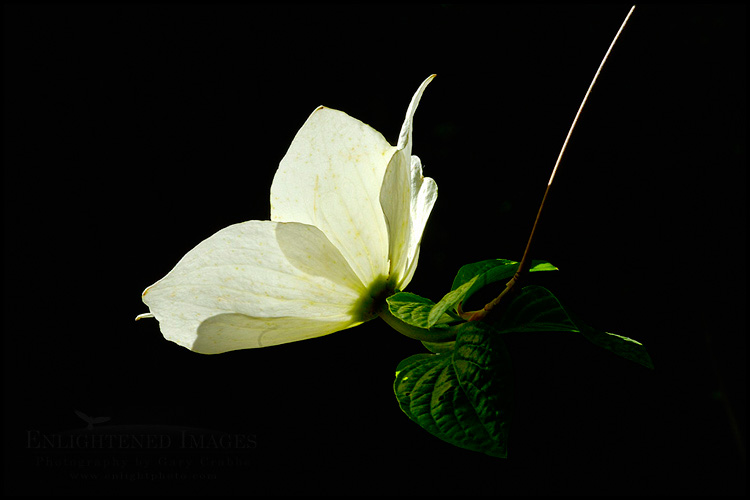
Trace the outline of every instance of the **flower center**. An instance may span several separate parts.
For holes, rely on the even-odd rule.
[[[369,286],[367,290],[355,304],[351,312],[356,318],[363,322],[368,321],[378,315],[380,310],[386,306],[386,298],[395,292],[388,281],[386,276],[381,275]]]

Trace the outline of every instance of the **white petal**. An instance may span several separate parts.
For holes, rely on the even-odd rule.
[[[192,345],[192,350],[199,353],[208,354],[213,354],[242,349],[264,347],[318,337],[348,328],[352,326],[351,322],[345,321],[335,322],[304,318],[287,317],[265,318],[253,317],[235,313],[229,313],[213,316],[202,322],[198,328],[197,336]]]
[[[188,348],[200,347],[203,353],[276,344],[323,335],[355,325],[365,320],[360,307],[366,290],[340,253],[318,228],[305,224],[252,221],[228,226],[202,242],[184,256],[169,274],[143,292],[143,300],[158,321],[164,337]]]
[[[404,289],[411,280],[416,269],[422,235],[428,218],[437,197],[437,187],[433,179],[423,177],[421,163],[418,157],[411,155],[413,117],[424,90],[435,75],[432,75],[423,82],[412,99],[400,134],[399,149],[393,156],[387,168],[380,194],[380,202],[386,218],[389,235],[390,280],[397,289]]]
[[[407,158],[411,156],[412,140],[413,118],[424,91],[428,85],[436,75],[434,74],[424,80],[414,95],[407,110],[406,117],[400,132],[397,148],[400,150],[404,151]]]
[[[418,157],[412,155],[409,167],[400,151],[395,155],[386,172],[381,193],[381,202],[388,224],[390,238],[391,280],[396,289],[404,289],[412,279],[417,265],[421,239],[428,219],[437,197],[437,186],[433,178],[423,177],[421,164]]]
[[[276,221],[291,221],[314,225],[319,228],[341,252],[361,281],[368,285],[388,274],[388,234],[379,198],[384,172],[395,150],[376,130],[340,111],[320,107],[314,111],[297,134],[276,172],[271,189],[271,220]]]

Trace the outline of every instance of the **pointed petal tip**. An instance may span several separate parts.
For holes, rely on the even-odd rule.
[[[149,318],[154,318],[154,317],[153,313],[144,313],[136,316],[135,321],[140,321],[138,320]]]
[[[409,146],[409,155],[410,153],[410,140],[413,118],[424,91],[429,83],[435,78],[436,74],[432,74],[423,81],[413,96],[407,110],[406,117],[401,129],[397,145],[397,149],[402,150]]]
[[[421,84],[415,94],[414,98],[416,98],[417,102],[417,103],[428,84],[437,76],[436,74],[432,74],[426,78]]]

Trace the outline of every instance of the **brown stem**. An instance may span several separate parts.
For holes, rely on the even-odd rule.
[[[567,145],[581,113],[604,65],[611,51],[634,10],[635,5],[629,11],[606,52],[587,90],[575,116],[558,156],[555,164],[542,200],[522,258],[518,268],[516,272],[509,282],[506,283],[506,288],[494,299],[479,310],[471,313],[464,313],[468,318],[469,321],[477,321],[482,319],[506,297],[510,295],[514,287],[520,282],[522,277],[528,272],[530,249],[540,218],[543,208],[559,165],[566,149]]]

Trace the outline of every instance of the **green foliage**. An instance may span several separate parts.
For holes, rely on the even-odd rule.
[[[421,342],[431,353],[416,354],[405,359],[397,366],[394,390],[400,407],[412,420],[437,437],[460,447],[498,457],[506,457],[512,398],[511,369],[509,356],[502,339],[503,335],[542,332],[579,333],[592,342],[616,355],[652,369],[653,364],[644,346],[631,338],[594,329],[570,314],[550,291],[540,286],[526,286],[498,314],[494,310],[483,321],[463,321],[456,312],[460,304],[487,284],[512,278],[518,267],[518,262],[496,258],[463,266],[457,274],[451,290],[438,303],[411,293],[396,293],[387,299],[388,311],[398,319],[425,332],[455,332],[455,339],[447,342]],[[550,271],[558,269],[545,261],[534,261],[529,271]]]
[[[644,346],[640,343],[627,337],[594,329],[570,314],[550,291],[540,286],[527,286],[522,289],[521,294],[510,303],[507,310],[493,323],[500,333],[529,333],[546,331],[575,332],[579,333],[596,345],[604,348],[619,356],[642,365],[653,370],[653,364]]]
[[[443,311],[439,316],[437,320],[431,323],[429,320],[435,307],[435,303],[431,300],[412,293],[404,292],[399,292],[390,296],[386,299],[389,310],[393,316],[413,326],[421,328],[428,329],[436,325],[446,324],[459,319],[458,316],[447,311]]]
[[[418,354],[403,360],[397,367],[394,389],[400,408],[413,420],[430,433],[456,446],[498,457],[506,457],[512,397],[512,374],[509,355],[500,337],[489,324],[476,322],[462,324],[459,329],[454,347],[450,352],[439,354]]]
[[[483,261],[463,266],[459,271],[453,283],[451,291],[440,300],[430,312],[428,319],[428,327],[435,325],[440,319],[442,315],[451,308],[456,309],[458,305],[464,302],[478,290],[492,283],[503,280],[509,280],[515,273],[518,268],[519,262],[501,259]],[[558,270],[546,261],[533,261],[529,270],[530,272]]]
[[[463,266],[458,272],[450,292],[445,295],[437,304],[426,298],[407,292],[399,292],[387,298],[388,309],[395,317],[411,325],[427,329],[459,319],[450,309],[457,310],[457,306],[465,301],[473,294],[485,286],[498,281],[510,279],[515,273],[518,267],[518,262],[502,259],[493,259]],[[546,261],[533,261],[529,271],[532,272],[558,270]]]

